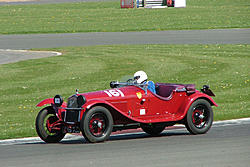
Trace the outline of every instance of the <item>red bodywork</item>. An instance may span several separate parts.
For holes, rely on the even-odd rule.
[[[194,85],[170,84],[159,83],[155,85],[158,90],[156,95],[149,91],[145,92],[144,90],[139,87],[135,86],[128,86],[106,90],[94,92],[85,93],[81,94],[77,94],[77,96],[81,95],[86,98],[86,103],[82,107],[79,118],[80,118],[75,124],[79,123],[83,116],[83,112],[87,112],[93,107],[99,105],[106,107],[111,112],[114,121],[114,125],[123,124],[136,123],[147,123],[170,122],[176,122],[180,121],[184,119],[191,104],[196,100],[201,98],[207,100],[211,105],[218,106],[211,97],[206,94],[199,91],[195,90]],[[40,107],[47,104],[51,104],[57,110],[55,115],[59,118],[59,122],[63,122],[67,124],[64,119],[66,111],[67,104],[64,102],[61,107],[57,108],[53,105],[53,98],[49,98],[51,99],[46,99],[40,102],[37,106]],[[164,92],[159,88],[165,88]],[[165,95],[163,94],[169,92]]]

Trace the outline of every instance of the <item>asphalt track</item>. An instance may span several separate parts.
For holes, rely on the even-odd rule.
[[[49,48],[71,46],[79,46],[102,45],[125,44],[250,44],[250,29],[215,29],[213,30],[190,30],[168,31],[158,31],[136,32],[106,32],[84,33],[53,34],[40,34],[18,35],[0,35],[0,49],[19,49],[42,48]]]
[[[0,158],[1,166],[39,167],[50,166],[70,166],[111,167],[126,167],[130,166],[157,167],[180,166],[211,167],[249,167],[250,161],[250,120],[244,122],[233,124],[222,123],[214,125],[207,134],[201,135],[190,135],[185,128],[164,131],[159,137],[152,137],[144,133],[135,133],[122,135],[112,136],[110,140],[103,143],[93,144],[88,144],[81,136],[74,140],[69,140],[56,144],[47,144],[40,142],[27,143],[12,145],[0,145]]]

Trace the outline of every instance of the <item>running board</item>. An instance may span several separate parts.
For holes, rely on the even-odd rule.
[[[138,123],[134,123],[136,124],[132,124],[120,125],[113,125],[113,132],[125,130],[130,129],[135,129],[140,128],[140,124]]]

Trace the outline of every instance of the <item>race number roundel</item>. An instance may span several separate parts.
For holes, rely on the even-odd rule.
[[[124,95],[122,91],[118,89],[114,89],[110,90],[105,90],[104,92],[110,97],[120,97],[118,96],[124,97]]]

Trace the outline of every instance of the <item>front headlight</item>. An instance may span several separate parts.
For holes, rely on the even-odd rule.
[[[84,96],[80,95],[77,97],[77,103],[79,108],[83,106],[86,102],[86,98]]]
[[[61,95],[56,95],[54,98],[54,103],[56,107],[60,107],[63,103],[63,99]]]
[[[83,104],[84,105],[86,103],[86,99],[85,97],[81,95],[77,96],[78,95],[74,95],[70,97],[69,96],[68,101],[67,108],[81,108]]]

